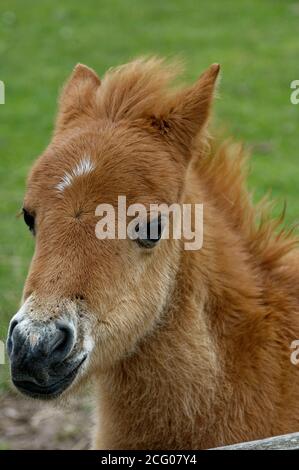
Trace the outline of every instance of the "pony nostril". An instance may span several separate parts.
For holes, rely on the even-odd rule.
[[[17,326],[18,322],[16,319],[12,321],[10,327],[10,335],[12,335],[14,328]]]
[[[18,320],[14,319],[11,323],[9,329],[7,341],[6,348],[7,346],[7,351],[9,355],[11,354],[13,347],[13,342],[12,338],[13,332],[15,328],[18,324],[19,323]]]
[[[54,341],[51,346],[51,352],[55,352],[58,351],[63,350],[65,341],[66,341],[66,333],[64,330],[60,329],[58,330],[55,338]]]
[[[53,356],[57,361],[61,361],[65,359],[69,354],[72,350],[74,345],[74,334],[73,330],[69,325],[65,324],[58,324],[57,327],[56,341],[52,344],[52,352]]]

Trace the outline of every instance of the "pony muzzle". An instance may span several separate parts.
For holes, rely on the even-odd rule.
[[[7,345],[7,349],[11,365],[11,375],[13,383],[19,391],[34,398],[39,398],[44,399],[55,398],[68,388],[75,379],[80,368],[88,355],[76,352],[76,332],[72,322],[65,320],[52,320],[48,322],[42,322],[34,320],[27,316],[21,317],[17,314],[11,321],[8,334]]]

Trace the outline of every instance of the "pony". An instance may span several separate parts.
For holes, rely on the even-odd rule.
[[[7,343],[13,383],[20,392],[37,399],[59,401],[78,393],[84,385],[92,382],[96,406],[96,423],[92,446],[96,449],[202,449],[299,431],[299,372],[291,357],[291,345],[299,336],[299,260],[296,235],[280,227],[282,220],[273,220],[268,201],[255,205],[246,184],[248,155],[241,144],[225,140],[220,142],[210,136],[209,123],[220,67],[213,63],[193,85],[177,85],[177,66],[159,58],[141,58],[108,71],[102,80],[87,66],[78,63],[62,91],[52,141],[31,169],[23,204],[23,217],[35,239],[35,251],[24,288],[21,308],[11,320]],[[129,204],[196,204],[203,204],[203,245],[199,250],[184,250],[184,239],[145,236],[141,238],[98,239],[95,234],[97,205],[104,203],[116,208],[119,195],[125,196]]]

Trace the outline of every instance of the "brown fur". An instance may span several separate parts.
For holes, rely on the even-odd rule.
[[[245,185],[246,156],[239,145],[227,142],[218,147],[208,137],[206,129],[219,66],[211,66],[194,86],[177,89],[170,86],[176,70],[157,59],[140,59],[106,74],[101,84],[95,72],[82,65],[77,66],[62,94],[53,141],[34,166],[30,176],[24,206],[36,215],[37,235],[36,250],[24,291],[24,299],[32,293],[44,307],[43,318],[59,314],[56,307],[66,299],[82,307],[79,321],[94,339],[95,347],[87,369],[78,384],[94,379],[98,406],[98,421],[94,444],[95,448],[162,449],[204,448],[296,431],[299,426],[299,371],[290,361],[290,343],[299,337],[299,281],[298,252],[295,248],[296,238],[282,231],[277,233],[277,223],[270,220],[265,203],[255,209]],[[204,204],[204,245],[200,251],[184,251],[182,241],[162,240],[156,248],[146,253],[130,240],[98,241],[94,234],[96,205],[102,202],[116,204],[118,194],[126,194],[128,202],[198,202]],[[84,154],[89,154],[97,164],[96,171],[79,179],[61,195],[54,188],[65,171],[69,171]]]

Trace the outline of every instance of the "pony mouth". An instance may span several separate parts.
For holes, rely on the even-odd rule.
[[[20,381],[12,379],[12,381],[16,388],[23,394],[36,399],[47,400],[54,399],[61,395],[74,381],[78,374],[79,370],[87,358],[87,353],[78,364],[64,377],[60,380],[49,385],[40,385],[30,381]]]

